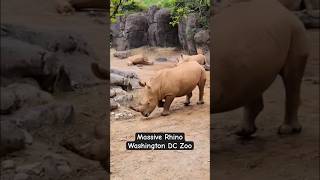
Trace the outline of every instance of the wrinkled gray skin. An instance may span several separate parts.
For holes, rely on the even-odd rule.
[[[211,113],[217,113],[229,111],[240,107],[244,107],[244,117],[239,130],[237,134],[241,136],[249,136],[256,131],[255,120],[257,116],[263,109],[263,93],[272,83],[279,74],[281,76],[285,87],[286,96],[285,109],[285,119],[279,130],[279,134],[287,134],[300,132],[302,128],[298,120],[297,116],[300,98],[300,86],[309,52],[307,44],[306,33],[302,23],[290,12],[276,0],[252,0],[246,2],[234,4],[215,15],[211,20],[214,25],[211,37],[213,44],[211,47],[213,67],[212,76],[213,83],[211,100],[212,104],[211,109]]]

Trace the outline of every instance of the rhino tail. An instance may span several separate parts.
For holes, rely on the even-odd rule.
[[[93,73],[96,77],[100,79],[105,80],[109,79],[110,75],[110,72],[108,70],[101,67],[96,63],[91,63],[91,69]]]

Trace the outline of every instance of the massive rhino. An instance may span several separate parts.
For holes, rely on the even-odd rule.
[[[177,64],[182,64],[180,63],[191,61],[195,61],[199,63],[201,65],[205,65],[206,63],[206,59],[205,55],[201,54],[193,55],[185,55],[181,54],[177,59]]]
[[[163,69],[157,72],[156,75],[147,82],[140,82],[140,85],[144,87],[143,91],[144,90],[141,101],[137,107],[130,107],[134,110],[139,112],[146,117],[150,115],[158,104],[158,107],[163,107],[164,109],[161,115],[165,116],[170,114],[169,113],[170,106],[173,101],[175,97],[179,97],[186,96],[186,100],[184,104],[189,106],[190,102],[190,98],[192,97],[192,92],[197,85],[199,88],[199,100],[196,104],[203,104],[204,86],[205,86],[206,78],[205,69],[195,61],[181,63],[177,67]]]
[[[300,87],[306,63],[309,53],[305,29],[302,23],[289,11],[276,0],[247,0],[249,1],[236,3],[222,10],[210,19],[213,31],[211,37],[213,43],[211,47],[213,70],[211,74],[213,83],[211,95],[211,112],[214,113],[226,112],[240,107],[244,107],[244,118],[240,128],[237,134],[241,136],[249,136],[256,132],[255,120],[257,116],[263,109],[263,93],[272,83],[279,74],[281,76],[285,87],[286,97],[285,107],[286,106],[284,122],[279,128],[279,134],[287,134],[300,132],[302,128],[298,120],[297,114],[300,101]]]

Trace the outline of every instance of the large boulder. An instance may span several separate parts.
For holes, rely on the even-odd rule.
[[[177,46],[179,43],[177,33],[178,35],[178,31],[177,27],[172,27],[174,26],[170,25],[171,17],[170,11],[166,9],[162,9],[155,11],[157,9],[151,7],[148,14],[152,17],[149,17],[150,20],[153,16],[153,21],[149,20],[150,25],[148,31],[148,39],[149,43],[151,46],[170,47]]]
[[[23,78],[28,77],[36,79],[42,88],[48,91],[69,91],[76,87],[84,87],[101,82],[91,73],[90,64],[98,59],[95,53],[88,45],[84,38],[78,34],[59,30],[55,30],[43,28],[34,29],[29,27],[24,27],[16,25],[3,24],[1,27],[1,60],[1,76],[8,78]]]
[[[30,131],[33,130],[46,126],[50,126],[60,124],[69,124],[73,121],[74,115],[74,106],[68,103],[53,102],[43,105],[33,106],[28,108],[28,107],[20,109],[13,114],[9,115],[1,116],[2,120],[9,121],[17,125],[18,126]]]
[[[64,15],[68,15],[73,13],[77,10],[80,10],[90,8],[109,9],[109,7],[107,7],[108,3],[103,2],[105,1],[97,0],[56,0],[56,8],[57,12]]]
[[[180,43],[184,49],[185,50],[191,55],[197,54],[196,44],[194,38],[195,34],[199,31],[199,23],[197,18],[195,14],[190,14],[186,17],[188,18],[183,18],[181,22],[179,24],[179,39]]]
[[[15,110],[19,108],[28,107],[49,103],[49,102],[53,101],[53,97],[48,93],[44,91],[43,91],[37,87],[29,84],[15,83],[5,87],[1,87],[1,114],[8,114]]]
[[[1,141],[0,152],[0,156],[2,156],[15,151],[23,149],[25,146],[25,135],[23,131],[23,130],[18,127],[13,123],[9,121],[5,121],[1,120],[0,122],[1,124],[0,129],[1,127]]]
[[[124,34],[124,38],[126,46],[127,46],[126,49],[130,49],[140,47],[148,44],[147,41],[147,36],[148,24],[146,16],[142,13],[135,13],[133,14],[127,16],[129,17],[126,18]]]
[[[201,30],[195,34],[194,39],[195,41],[198,54],[201,53],[201,54],[205,54],[209,53],[210,49],[209,51],[210,41],[210,37],[209,30]],[[200,50],[201,52],[198,51]],[[208,61],[208,58],[207,59]]]

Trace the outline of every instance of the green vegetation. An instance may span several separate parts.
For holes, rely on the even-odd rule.
[[[210,0],[111,0],[110,12],[111,16],[111,22],[115,22],[117,16],[122,16],[129,13],[143,11],[150,7],[150,6],[155,5],[159,7],[169,9],[172,14],[172,21],[169,23],[174,26],[180,22],[182,18],[191,13],[195,13],[199,19],[200,25],[206,28],[208,25],[209,14]]]

